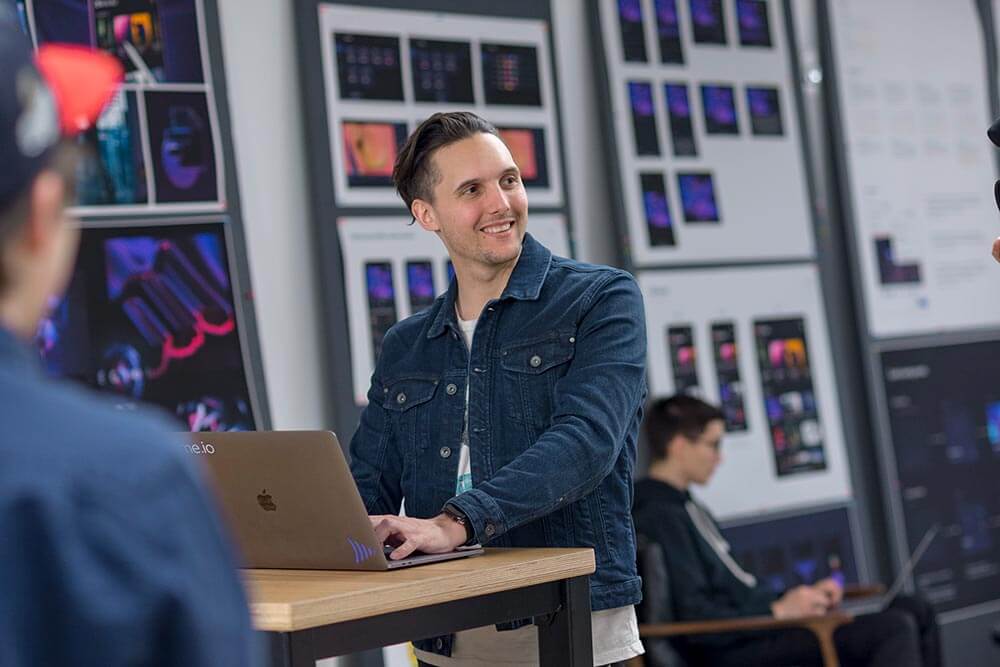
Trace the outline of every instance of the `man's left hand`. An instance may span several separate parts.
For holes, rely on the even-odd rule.
[[[827,596],[831,608],[840,604],[843,599],[843,590],[840,584],[832,578],[827,578],[814,583],[814,588]]]
[[[377,538],[384,544],[396,546],[388,557],[393,560],[399,560],[407,557],[416,551],[433,554],[450,552],[467,541],[466,528],[447,515],[442,514],[430,519],[422,519],[389,515],[374,515],[369,517]]]

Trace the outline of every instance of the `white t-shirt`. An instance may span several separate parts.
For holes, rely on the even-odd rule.
[[[510,667],[532,667],[538,665],[537,627],[530,625],[511,631],[498,631],[492,625],[456,633],[452,649],[452,657],[446,657],[419,650],[414,651],[420,661],[441,667],[489,667],[495,665]],[[638,632],[636,616],[633,605],[619,608],[593,612],[591,618],[594,665],[598,666],[624,661],[644,653]]]
[[[469,383],[466,381],[465,402],[465,413],[462,440],[460,447],[456,487],[456,496],[472,488],[472,480],[468,430],[469,396]],[[470,354],[476,326],[478,320],[463,320],[459,316],[458,320],[468,349]]]
[[[537,626],[529,625],[516,630],[499,632],[491,625],[456,633],[450,658],[415,649],[416,658],[424,662],[441,667],[487,667],[494,665],[525,667],[538,665]],[[636,614],[632,606],[592,612],[591,622],[594,665],[598,666],[623,661],[644,653],[638,633]],[[468,427],[469,389],[466,384],[465,426],[463,430],[456,487],[456,496],[472,487]],[[467,348],[471,351],[477,320],[463,320],[459,317],[459,322]]]

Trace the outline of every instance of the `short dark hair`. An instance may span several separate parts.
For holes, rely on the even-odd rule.
[[[490,134],[499,137],[497,128],[472,112],[438,112],[424,120],[407,139],[395,162],[392,177],[397,191],[409,211],[414,200],[418,198],[431,201],[434,186],[439,182],[440,174],[435,168],[431,160],[432,154],[439,149],[480,133]]]
[[[648,407],[643,424],[647,445],[654,460],[662,460],[668,456],[668,445],[678,434],[694,441],[701,436],[710,422],[724,419],[724,415],[719,408],[695,397],[679,394],[668,398],[662,398],[652,401]]]

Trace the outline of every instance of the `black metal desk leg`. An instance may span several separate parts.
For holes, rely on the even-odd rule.
[[[317,659],[312,650],[311,635],[308,630],[292,633],[267,632],[266,636],[268,641],[270,667],[314,667]]]
[[[582,576],[560,582],[563,603],[560,609],[544,620],[537,618],[540,667],[593,667],[589,578]]]

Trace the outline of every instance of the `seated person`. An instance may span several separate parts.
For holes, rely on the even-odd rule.
[[[840,585],[831,578],[794,588],[777,597],[734,561],[712,515],[689,494],[691,484],[707,484],[721,460],[720,445],[724,430],[723,414],[716,408],[694,397],[680,395],[651,402],[643,424],[651,458],[648,478],[637,483],[633,511],[637,531],[662,546],[670,588],[669,594],[677,622],[768,615],[781,619],[821,615],[838,606],[843,595]],[[836,631],[834,639],[842,665],[894,665],[913,667],[940,665],[938,633],[933,613],[924,601],[899,596],[885,612],[861,616]],[[692,664],[748,666],[822,665],[819,647],[814,635],[803,629],[785,629],[776,631],[735,634],[697,635],[676,639],[672,644]]]

